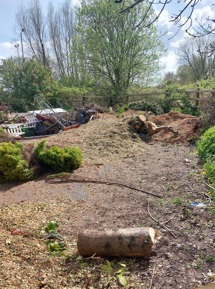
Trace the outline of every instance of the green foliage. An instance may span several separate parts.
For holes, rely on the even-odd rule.
[[[0,128],[0,135],[7,135],[6,131],[1,127]]]
[[[177,206],[181,206],[182,204],[182,199],[179,197],[175,198],[172,200],[172,202],[173,204]]]
[[[181,112],[185,114],[189,114],[195,116],[200,116],[200,112],[196,106],[192,103],[191,102],[188,98],[185,93],[183,93],[181,99],[182,107]]]
[[[76,87],[64,87],[66,86],[61,87],[59,86],[52,95],[52,96],[49,97],[49,101],[51,102],[53,106],[58,107],[59,107],[59,105],[65,109],[69,110],[73,107],[74,99],[81,99],[81,98],[89,93],[89,89]]]
[[[47,248],[50,253],[55,256],[63,255],[62,252],[66,249],[65,244],[64,242],[55,241],[53,242],[49,240],[45,243],[47,243]]]
[[[197,144],[198,149],[198,153],[202,160],[205,162],[209,159],[215,155],[215,126],[214,126],[205,131],[203,135],[201,135],[200,139]]]
[[[26,137],[30,137],[35,135],[34,132],[34,128],[22,128],[22,132],[24,132],[24,136]]]
[[[107,260],[106,259],[106,264],[105,264],[100,268],[105,272],[106,272],[109,277],[109,279],[107,283],[107,286],[113,280],[118,280],[120,284],[124,287],[128,284],[127,283],[126,279],[124,275],[128,273],[128,270],[126,264],[119,262],[115,265],[114,263]]]
[[[214,185],[215,185],[215,126],[214,126],[210,128],[201,135],[200,139],[197,144],[198,152],[199,155],[201,159],[205,164],[204,165],[204,173],[210,182]]]
[[[50,233],[57,233],[57,229],[59,226],[57,222],[55,221],[51,221],[46,225],[45,230],[45,232]]]
[[[158,68],[158,59],[163,53],[164,49],[159,37],[157,29],[155,25],[151,25],[146,28],[147,23],[153,15],[154,11],[148,6],[147,2],[140,6],[130,10],[129,13],[119,13],[119,6],[115,4],[113,0],[92,0],[90,1],[83,1],[80,10],[79,8],[77,30],[81,41],[80,49],[84,49],[87,58],[86,61],[87,65],[98,83],[112,89],[113,104],[121,103],[125,103],[127,90],[130,85],[137,80],[144,83],[154,82]],[[143,19],[140,24],[139,19]],[[90,57],[91,62],[87,61]]]
[[[61,172],[71,172],[72,170],[77,169],[81,165],[83,158],[82,152],[81,149],[73,147],[68,147],[60,148],[56,146],[53,146],[49,148],[48,149],[45,145],[45,141],[41,141],[34,150],[34,154],[38,160],[49,168],[54,172],[56,173]]]
[[[155,114],[159,114],[163,113],[163,110],[159,103],[158,104],[148,103],[150,102],[146,102],[142,101],[144,102],[138,102],[130,104],[129,103],[129,108],[131,109],[143,111],[150,111],[154,113]]]
[[[23,154],[23,148],[22,144],[18,143],[14,143],[9,142],[5,143],[1,143],[0,146],[0,178],[2,181],[21,180],[27,180],[32,178],[33,176],[32,170],[29,167],[29,166],[25,160]]]
[[[215,184],[215,154],[214,156],[208,159],[204,166],[204,170],[206,175],[208,179],[211,183]]]
[[[11,58],[3,60],[0,66],[0,70],[1,86],[7,93],[5,101],[8,103],[9,100],[11,106],[13,110],[18,111],[27,111],[34,107],[33,102],[34,96],[40,94],[49,95],[52,88],[51,84],[52,84],[50,71],[46,68],[40,63],[34,60],[26,60],[21,63],[15,59]]]
[[[46,231],[47,235],[45,238],[49,239],[46,241],[47,249],[53,256],[59,256],[63,255],[63,252],[66,248],[65,244],[61,236],[58,234],[57,229],[59,225],[58,224],[56,221],[51,221],[46,225],[45,229],[45,233]]]

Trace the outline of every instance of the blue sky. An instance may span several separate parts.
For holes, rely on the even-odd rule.
[[[166,31],[167,33],[162,39],[165,45],[168,50],[168,55],[162,58],[161,61],[163,67],[162,74],[169,72],[176,72],[177,66],[178,68],[177,58],[179,46],[186,38],[186,31],[185,33],[186,26],[181,28],[178,34],[169,40],[173,36],[177,30],[177,26],[173,25],[169,20],[173,14],[178,12],[181,8],[181,7],[177,0],[172,0],[172,3],[167,5],[168,10],[164,10],[158,22],[159,28],[162,32]],[[16,55],[17,51],[14,45],[20,41],[15,38],[14,26],[15,22],[15,16],[18,9],[22,3],[26,4],[30,0],[0,0],[0,59]],[[215,8],[212,4],[213,0],[202,0],[196,7],[194,12],[193,19],[197,18],[200,21],[203,16],[203,18],[208,17],[215,18]],[[62,2],[62,0],[41,0],[42,5],[45,9],[50,1],[55,5]],[[182,4],[188,2],[188,0],[182,0]],[[74,3],[79,0],[73,0],[73,4]],[[155,6],[155,9],[158,9],[158,6]],[[184,19],[182,17],[182,22]]]
[[[29,2],[31,2],[27,0],[0,0],[0,59],[3,58],[9,57],[12,55],[16,55],[17,52],[15,47],[13,46],[19,41],[17,41],[14,30],[15,20],[16,14],[20,6]],[[45,9],[50,1],[55,5],[57,5],[63,1],[61,0],[41,0],[40,2]]]

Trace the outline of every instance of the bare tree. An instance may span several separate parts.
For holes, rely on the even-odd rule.
[[[73,49],[74,43],[75,30],[74,28],[75,22],[75,18],[73,8],[69,0],[65,0],[59,8],[56,11],[52,3],[49,4],[47,20],[48,26],[48,30],[51,43],[51,48],[55,58],[58,70],[58,74],[61,76],[70,76],[71,73],[74,74],[74,66],[72,66],[71,58],[71,54]]]
[[[211,37],[205,37],[207,36],[200,38],[187,38],[186,43],[182,44],[179,50],[179,55],[181,64],[186,65],[188,65],[191,69],[195,79],[196,80],[206,79],[214,74],[215,68],[215,55],[209,55],[207,49],[208,45],[210,45]]]
[[[46,40],[45,25],[45,20],[43,15],[41,6],[39,0],[31,0],[28,6],[21,6],[20,10],[17,12],[16,17],[17,29],[16,27],[17,32],[22,31],[24,38],[26,47],[27,45],[29,55],[33,56],[36,60],[42,62],[45,67],[48,63],[47,59],[47,51],[45,47]]]

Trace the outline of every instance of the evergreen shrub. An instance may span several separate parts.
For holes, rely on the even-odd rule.
[[[30,169],[28,164],[24,158],[23,151],[23,145],[19,143],[3,142],[4,143],[0,143],[0,179],[2,183],[2,181],[23,180],[27,180],[32,178],[33,176],[33,171]]]
[[[39,161],[53,172],[55,173],[66,172],[70,172],[73,170],[79,168],[83,160],[83,157],[81,149],[73,147],[66,147],[60,148],[56,146],[53,146],[49,148],[46,147],[45,142],[46,141],[41,141],[34,150],[34,154],[35,156]]]

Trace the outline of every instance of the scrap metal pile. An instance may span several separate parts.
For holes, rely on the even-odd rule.
[[[85,124],[91,120],[97,118],[97,111],[92,108],[90,109],[86,108],[78,108],[71,112],[70,113],[63,109],[59,108],[53,108],[49,102],[45,98],[41,96],[37,96],[35,99],[37,103],[40,110],[36,110],[25,113],[21,113],[11,114],[10,109],[5,103],[1,103],[0,108],[0,125],[8,135],[15,137],[25,136],[23,137],[31,136],[35,136],[55,134],[61,131],[67,130],[78,127],[83,124]]]

